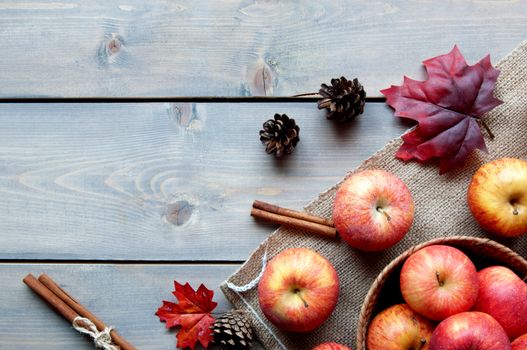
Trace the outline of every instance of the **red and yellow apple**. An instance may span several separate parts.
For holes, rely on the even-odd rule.
[[[469,310],[475,303],[478,293],[478,285],[477,272],[473,263],[463,252],[456,248],[444,245],[432,245],[421,249],[411,255],[404,263],[400,275],[400,286],[403,297],[407,304],[415,311],[435,321],[440,321],[452,315]]]
[[[442,321],[435,329],[431,337],[430,344],[430,350],[511,350],[511,344],[506,333],[498,322],[489,315],[481,312],[463,312],[449,317]]]
[[[344,345],[332,342],[328,342],[319,345],[312,349],[315,350],[352,350],[352,349]]]
[[[468,203],[471,211],[476,220],[482,228],[494,234],[507,237],[516,237],[527,233],[527,161],[513,158],[502,158],[486,164],[479,168],[474,175],[468,189]]]
[[[527,350],[527,334],[525,334],[515,339],[512,343],[512,350]]]
[[[414,215],[414,203],[408,188],[401,180],[391,173],[378,169],[357,172],[344,181],[339,188],[336,195],[333,212],[333,219],[335,227],[340,236],[349,244],[355,248],[367,251],[379,251],[390,247],[401,240],[411,227]]]
[[[300,332],[306,332],[318,328],[331,314],[337,303],[339,292],[339,282],[336,270],[328,260],[313,250],[306,248],[291,248],[283,251],[270,260],[266,267],[258,286],[258,296],[261,309],[268,320],[280,329],[287,331]]]
[[[367,337],[367,350],[406,350],[410,349],[417,350],[428,350],[431,335],[434,329],[434,325],[431,321],[416,313],[407,304],[397,304],[379,313],[371,322],[368,328]]]
[[[511,341],[527,332],[527,284],[518,277],[513,271],[506,267],[500,266],[491,266],[478,272],[479,290],[477,300],[472,310],[484,312],[496,319],[505,330]]]

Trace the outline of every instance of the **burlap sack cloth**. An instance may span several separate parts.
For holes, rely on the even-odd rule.
[[[477,151],[462,169],[442,175],[438,175],[438,164],[434,162],[424,165],[414,162],[405,163],[395,158],[394,154],[402,142],[400,138],[391,141],[383,149],[361,164],[355,171],[373,168],[380,168],[394,173],[408,185],[415,201],[415,219],[411,229],[403,240],[388,250],[377,253],[365,253],[351,248],[343,241],[335,242],[296,230],[280,228],[258,247],[246,263],[220,287],[226,296],[233,304],[235,308],[247,310],[259,340],[266,349],[288,349],[309,350],[323,341],[335,341],[355,348],[356,326],[360,309],[370,285],[381,270],[394,258],[411,246],[440,236],[468,235],[488,237],[478,226],[467,207],[466,192],[472,175],[483,164],[496,158],[507,157],[527,158],[527,40],[496,65],[500,72],[495,95],[505,103],[489,113],[486,120],[496,137],[493,141],[486,137],[489,154]],[[228,282],[238,286],[246,284],[257,277],[262,268],[262,256],[267,249],[268,260],[281,251],[291,247],[310,247],[329,259],[337,269],[341,284],[338,304],[331,316],[318,330],[304,334],[297,334],[280,331],[266,320],[259,307],[256,287],[244,292],[235,292],[227,286]],[[322,194],[304,209],[318,216],[331,217],[334,198],[338,184]],[[500,241],[527,258],[527,236],[516,240]]]

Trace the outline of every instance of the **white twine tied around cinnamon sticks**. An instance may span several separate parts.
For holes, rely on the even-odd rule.
[[[121,350],[121,348],[112,342],[111,332],[113,328],[112,326],[107,327],[100,331],[99,331],[94,323],[89,319],[84,317],[78,316],[73,320],[72,324],[75,330],[83,334],[89,335],[93,340],[96,347],[101,349],[108,350]]]
[[[96,346],[105,350],[137,350],[133,345],[128,342],[111,327],[109,327],[64,290],[54,281],[50,277],[45,274],[40,275],[38,279],[30,273],[23,280],[32,290],[44,300],[70,323],[75,329],[81,333],[89,335],[92,337]]]

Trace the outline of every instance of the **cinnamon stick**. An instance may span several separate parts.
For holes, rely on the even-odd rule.
[[[45,274],[42,274],[38,279],[39,281],[57,296],[72,309],[81,316],[90,320],[93,322],[99,331],[103,331],[107,327],[105,323],[99,319],[92,313],[60,287],[52,278]],[[112,342],[116,345],[120,346],[122,350],[137,350],[134,346],[129,343],[114,330],[111,331]]]
[[[253,208],[260,209],[272,213],[311,222],[331,227],[334,227],[334,223],[331,219],[314,216],[304,212],[297,211],[290,209],[284,208],[268,203],[257,200],[253,201]]]
[[[251,210],[251,214],[252,216],[276,223],[284,226],[296,228],[300,229],[317,234],[328,237],[335,238],[337,234],[336,229],[333,227],[310,221],[303,220],[297,218],[266,211],[253,207]]]
[[[28,274],[22,281],[44,300],[54,309],[60,314],[67,320],[71,323],[73,323],[74,319],[80,315],[70,307],[44,285],[36,278],[32,274]],[[82,326],[86,326],[83,322],[79,322]]]

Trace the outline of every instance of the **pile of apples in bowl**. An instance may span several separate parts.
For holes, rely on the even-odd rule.
[[[435,239],[410,248],[389,264],[379,275],[371,287],[362,306],[357,335],[357,350],[364,350],[527,350],[527,261],[510,249],[492,240],[466,236]],[[504,158],[483,165],[473,176],[467,192],[468,204],[474,218],[484,230],[500,237],[517,237],[527,233],[527,162],[519,159]]]
[[[397,349],[430,350],[469,349],[522,350],[527,348],[527,284],[518,276],[527,276],[527,261],[508,248],[492,240],[465,236],[457,236],[437,239],[412,247],[390,263],[379,275],[368,292],[362,308],[357,331],[357,350],[388,350]]]

